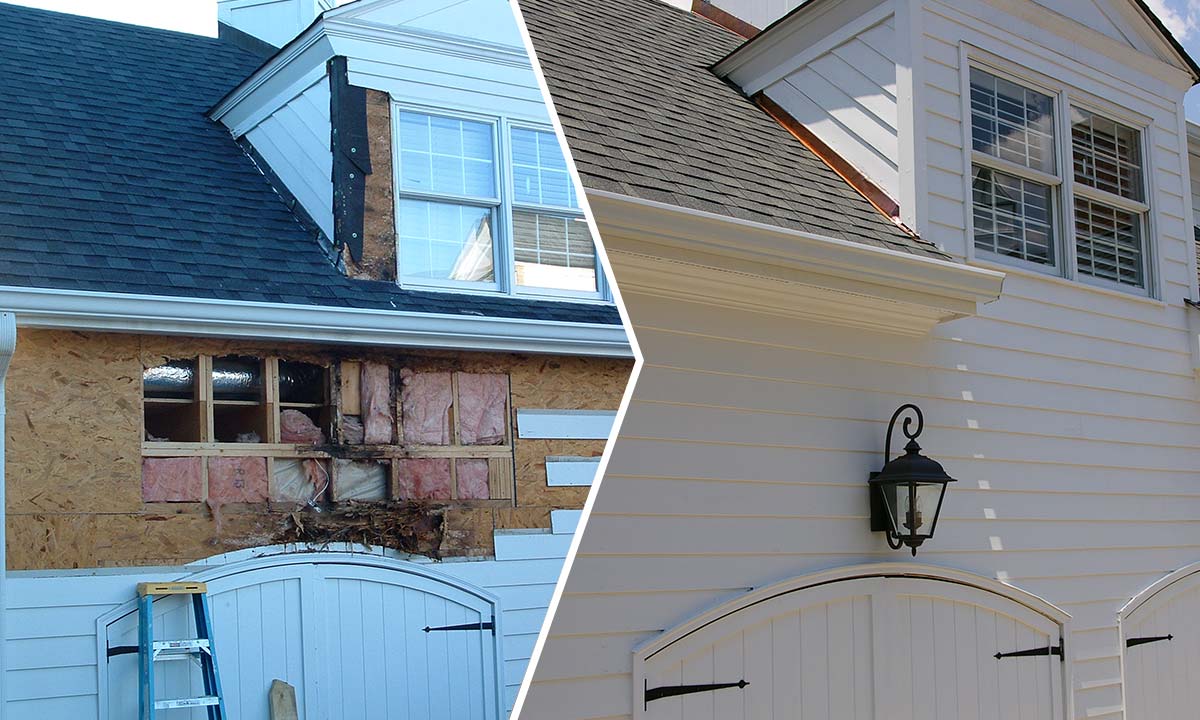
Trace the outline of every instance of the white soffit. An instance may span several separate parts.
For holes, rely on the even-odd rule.
[[[951,261],[916,255],[610,193],[589,191],[588,199],[622,292],[656,296],[907,335],[923,335],[939,323],[976,314],[979,304],[993,301],[1000,296],[1004,273]]]

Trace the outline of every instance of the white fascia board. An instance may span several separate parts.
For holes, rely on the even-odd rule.
[[[841,0],[837,2],[806,3],[768,28],[715,65],[713,69],[718,76],[733,81],[746,95],[752,95],[779,80],[894,14],[894,3],[889,0]]]
[[[360,41],[379,49],[380,59],[407,50],[417,50],[523,68],[531,68],[531,63],[524,49],[419,29],[384,25],[326,13],[216,104],[209,112],[211,118],[224,124],[236,137],[240,137],[312,84],[325,70],[326,62],[338,55],[353,57],[362,54]]]
[[[273,56],[235,88],[228,93],[209,110],[209,117],[224,124],[231,129],[245,126],[245,119],[253,115],[268,115],[276,108],[291,99],[287,94],[288,89],[298,86],[315,68],[322,67],[333,55],[333,49],[324,31],[324,21],[319,19]]]
[[[742,277],[742,285],[757,278],[780,284],[802,285],[863,298],[875,298],[895,306],[896,313],[908,306],[940,314],[941,321],[975,314],[978,304],[996,300],[1001,293],[1004,273],[956,262],[874,246],[602,191],[587,191],[589,202],[610,256],[620,253],[657,257],[680,265],[713,268]],[[617,282],[624,287],[625,279],[617,270]],[[669,275],[661,278],[662,283],[673,282]],[[715,294],[723,288],[712,287]]]
[[[249,302],[11,287],[0,286],[0,310],[15,313],[19,327],[65,329],[361,345],[610,357],[633,357],[622,326],[522,319]]]

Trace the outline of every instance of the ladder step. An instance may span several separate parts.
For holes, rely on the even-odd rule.
[[[172,699],[155,701],[155,709],[171,709],[210,706],[217,705],[220,701],[217,696],[204,696],[200,697]]]
[[[140,597],[185,594],[203,594],[207,592],[206,583],[198,582],[165,582],[159,583],[143,582],[137,584],[137,591]]]
[[[181,640],[157,641],[153,642],[153,649],[157,652],[165,651],[186,652],[197,652],[202,650],[206,651],[210,649],[210,641],[207,639],[183,639]]]

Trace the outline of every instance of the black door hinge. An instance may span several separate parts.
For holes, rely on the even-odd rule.
[[[1050,646],[1010,652],[998,652],[993,656],[997,659],[1020,657],[1047,656],[1058,656],[1061,662],[1065,659],[1064,642],[1061,637],[1058,646]]]
[[[427,633],[438,631],[455,631],[478,630],[491,630],[494,635],[495,627],[494,621],[488,621],[484,622],[470,623],[463,624],[434,627],[427,626],[422,630]]]
[[[1174,636],[1169,634],[1164,636],[1155,636],[1132,638],[1126,639],[1126,647],[1129,648],[1141,645],[1164,641],[1172,641]]]
[[[742,689],[748,686],[748,682],[743,679],[736,682],[658,687],[652,689],[648,688],[648,681],[644,681],[644,706],[650,702],[656,700],[666,698],[730,688],[737,688]]]

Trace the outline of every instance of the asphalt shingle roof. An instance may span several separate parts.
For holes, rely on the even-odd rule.
[[[350,280],[342,275],[227,131],[204,115],[209,107],[260,65],[263,59],[216,39],[0,4],[0,196],[0,285],[91,291],[620,324],[613,306],[401,290],[395,283]]]
[[[585,187],[902,251],[946,258],[932,243],[912,236],[885,217],[829,167],[749,99],[708,69],[742,43],[742,38],[702,18],[656,0],[606,0],[597,3],[572,0],[521,0],[521,9]]]

